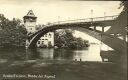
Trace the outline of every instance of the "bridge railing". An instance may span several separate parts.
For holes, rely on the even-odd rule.
[[[74,23],[85,22],[91,22],[92,20],[92,18],[88,18],[86,19],[82,19],[70,20],[62,21],[54,22],[50,24],[47,25],[51,25],[62,24],[70,23]]]
[[[115,16],[111,16],[99,17],[91,18],[79,19],[71,20],[61,21],[50,23],[49,22],[46,26],[45,24],[46,27],[49,26],[61,24],[67,24],[74,23],[87,22],[92,22],[99,21],[112,20],[116,19],[118,16],[119,15],[113,15]],[[37,32],[38,32],[38,30],[33,33],[33,34]],[[32,35],[31,33],[30,37]],[[44,28],[43,26],[42,29]]]
[[[72,20],[60,21],[47,24],[46,26],[53,25],[64,24],[69,23],[73,23],[86,22],[99,21],[111,20],[115,20],[118,16],[119,15],[113,15],[115,16],[111,16],[99,17],[92,18],[80,19]]]
[[[111,16],[101,17],[93,18],[93,21],[103,21],[110,20],[114,20],[119,16],[117,15],[113,16]]]

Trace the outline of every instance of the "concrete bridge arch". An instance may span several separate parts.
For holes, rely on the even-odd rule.
[[[114,24],[116,21],[116,19],[112,20],[107,20],[103,21],[105,20],[99,21],[95,21],[91,22],[93,21],[85,22],[87,21],[83,22],[77,22],[69,23],[65,23],[59,24],[61,23],[47,25],[47,26],[43,28],[37,32],[33,34],[29,37],[28,48],[34,48],[36,44],[36,43],[40,38],[40,37],[44,35],[48,32],[49,32],[59,29],[65,29],[69,28],[67,29],[72,29],[80,31],[85,32],[93,37],[94,37],[99,40],[101,40],[101,33],[102,35],[102,42],[103,42],[112,48],[116,51],[120,52],[122,51],[121,48],[119,48],[122,47],[124,47],[122,43],[126,44],[125,43],[125,42],[116,37],[113,36],[109,34],[110,32],[110,30],[112,30],[114,25],[116,24]],[[106,32],[104,32],[104,27],[106,27],[107,26],[111,26],[111,28]],[[99,26],[102,28],[102,31],[96,30],[96,27]],[[118,46],[120,45],[120,47],[119,47],[117,47],[118,44]]]

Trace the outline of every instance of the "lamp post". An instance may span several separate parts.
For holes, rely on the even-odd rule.
[[[91,9],[91,16],[93,22],[93,9]]]
[[[104,12],[104,22],[106,17],[106,12]]]
[[[60,16],[58,16],[58,23],[59,25]]]

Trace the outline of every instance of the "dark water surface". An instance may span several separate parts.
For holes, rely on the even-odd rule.
[[[0,50],[0,80],[128,80],[124,78],[127,76],[122,71],[122,70],[119,65],[115,64],[116,63],[102,62],[100,55],[100,47],[101,46],[93,44],[95,45],[90,45],[90,47],[86,49],[82,50],[76,50],[58,49],[47,49],[39,48],[31,50],[21,49],[4,49]],[[25,77],[15,77],[9,78],[11,77],[5,77],[6,75],[10,75],[9,74],[13,76],[14,75],[21,75]],[[34,75],[37,76],[41,75],[44,77],[35,77],[31,76],[30,78],[30,75]],[[76,60],[78,61],[73,61]],[[93,62],[88,62],[91,61]]]
[[[37,59],[52,60],[70,60],[85,61],[101,61],[100,53],[100,49],[99,45],[95,45],[97,44],[93,45],[92,45],[86,49],[81,50],[77,50],[63,49],[56,49],[50,48],[52,49],[44,48],[39,48],[30,50],[20,49],[1,49],[0,52],[0,61],[4,60],[8,61],[9,60],[30,60]]]

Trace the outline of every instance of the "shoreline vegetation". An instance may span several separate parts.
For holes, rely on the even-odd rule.
[[[61,29],[56,31],[55,32],[55,48],[69,49],[81,49],[88,48],[90,45],[88,40],[83,40],[83,39],[79,37],[79,38],[74,37],[73,35],[74,31],[70,29],[63,29],[65,30]]]
[[[24,25],[23,25],[21,20],[19,19],[13,18],[13,20],[10,20],[6,18],[3,14],[0,14],[0,48],[25,48],[27,36],[27,30],[26,30]],[[89,47],[89,41],[85,40],[84,40],[81,38],[77,38],[73,36],[74,31],[73,30],[65,29],[63,30],[59,30],[55,31],[55,46],[49,46],[48,48],[57,48],[72,49],[81,49]],[[41,48],[47,48],[46,46],[41,46]]]
[[[6,18],[3,14],[0,14],[0,48],[12,48],[16,47],[14,48],[19,47],[25,47],[27,36],[28,38],[27,33],[27,32],[24,25],[22,23],[21,25],[21,20],[19,19],[13,18],[13,20],[10,20]]]

